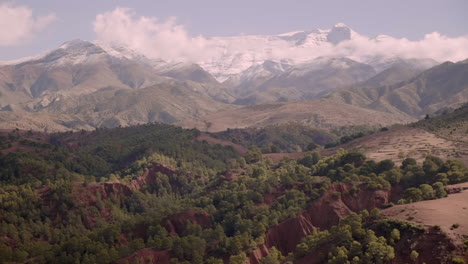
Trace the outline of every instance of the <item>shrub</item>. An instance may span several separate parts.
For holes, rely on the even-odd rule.
[[[417,251],[413,250],[412,250],[410,254],[410,258],[414,261],[419,257],[419,253]]]
[[[454,257],[456,258],[452,258],[452,263],[455,264],[465,264],[465,262],[462,258]]]
[[[341,193],[339,192],[333,192],[332,195],[333,199],[337,200],[341,198]]]
[[[394,205],[394,203],[390,202],[391,203],[384,204],[382,207],[383,209],[393,207]]]

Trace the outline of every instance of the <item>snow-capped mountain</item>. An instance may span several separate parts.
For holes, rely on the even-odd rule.
[[[308,100],[320,97],[336,90],[353,86],[353,85],[371,78],[376,73],[372,66],[354,61],[346,58],[331,58],[321,57],[311,61],[293,65],[282,63],[276,63],[271,61],[267,61],[260,65],[252,66],[241,74],[237,82],[232,81],[236,78],[231,77],[228,82],[230,88],[234,95],[238,98],[235,103],[242,104],[251,105],[270,102],[283,101],[293,101]]]
[[[74,40],[65,43],[56,49],[25,59],[3,63],[0,67],[0,120],[4,125],[25,128],[63,130],[67,127],[88,129],[92,127],[125,125],[158,121],[170,123],[187,118],[192,118],[215,110],[230,108],[219,101],[229,101],[233,100],[213,77],[196,64],[182,63],[169,63],[159,60],[152,60],[126,47],[118,47],[97,42]]]
[[[171,71],[177,68],[184,68],[194,63],[199,65],[219,82],[224,82],[231,78],[228,83],[238,82],[244,72],[254,66],[262,65],[266,61],[283,64],[285,63],[293,66],[310,62],[318,58],[335,58],[339,57],[348,58],[361,63],[370,64],[378,73],[390,67],[399,58],[391,54],[353,54],[355,46],[347,46],[352,40],[359,40],[354,45],[362,40],[372,43],[386,43],[396,39],[386,35],[380,35],[374,38],[369,38],[358,33],[341,22],[328,29],[317,29],[291,32],[275,35],[259,35],[224,37],[213,37],[205,40],[210,51],[204,56],[200,56],[199,60],[190,62],[176,61],[166,62],[157,58],[149,58],[140,52],[124,46],[96,41],[92,42],[77,40],[69,41],[55,50],[43,53],[36,56],[14,61],[0,62],[0,65],[9,65],[32,61],[42,61],[48,66],[67,64],[89,63],[100,59],[105,56],[120,60],[125,59],[139,62],[150,66],[159,72]]]
[[[338,23],[333,28],[324,30],[320,29],[305,31],[296,31],[272,36],[262,35],[227,37],[217,37],[209,39],[210,46],[216,51],[214,56],[203,61],[199,61],[198,64],[213,75],[218,81],[223,82],[229,78],[240,74],[252,66],[259,65],[268,60],[277,61],[288,60],[283,53],[286,49],[290,53],[306,53],[315,47],[319,47],[323,45],[334,45],[344,41],[352,39],[360,35],[342,23]],[[312,56],[306,56],[301,59],[295,58],[290,60],[291,63],[301,63],[316,57],[317,52]]]
[[[0,62],[0,113],[10,126],[14,126],[61,129],[124,125],[157,121],[170,123],[188,118],[193,118],[222,109],[237,108],[241,105],[254,105],[268,103],[309,100],[323,97],[335,91],[352,87],[364,86],[369,89],[390,85],[407,80],[436,64],[435,60],[400,58],[391,54],[361,54],[352,51],[361,41],[380,42],[393,41],[392,37],[382,35],[372,40],[361,35],[341,23],[330,29],[320,30],[298,31],[271,36],[252,36],[220,37],[207,39],[207,45],[213,50],[197,61],[165,61],[161,59],[148,57],[140,51],[125,46],[94,41],[71,40],[53,50],[35,56],[14,61]]]
[[[45,65],[43,66],[51,67],[69,64],[83,64],[97,62],[105,57],[109,58],[134,60],[151,61],[140,53],[134,51],[126,47],[114,47],[108,44],[96,41],[96,42],[85,41],[76,39],[66,42],[57,48],[50,51],[43,52],[35,56],[23,58],[18,60],[0,62],[0,65],[16,65],[24,63],[40,63]]]
[[[33,99],[42,98],[38,105],[45,106],[65,96],[71,96],[90,93],[106,87],[111,87],[136,89],[167,81],[165,77],[190,83],[186,87],[199,94],[226,103],[253,104],[272,101],[312,99],[366,80],[370,75],[383,71],[396,63],[401,59],[391,56],[375,56],[349,59],[343,54],[330,54],[329,49],[346,43],[362,36],[340,22],[330,29],[322,30],[297,31],[273,36],[244,36],[211,38],[208,43],[216,52],[210,52],[208,57],[196,63],[184,61],[164,61],[156,58],[149,58],[140,52],[125,46],[95,41],[72,40],[63,44],[56,49],[16,61],[0,62],[7,87],[0,87],[3,92],[0,102],[0,106],[24,102]],[[427,62],[414,60],[410,63],[421,64],[422,69],[435,65],[434,61]],[[374,40],[380,42],[392,37],[380,36]]]

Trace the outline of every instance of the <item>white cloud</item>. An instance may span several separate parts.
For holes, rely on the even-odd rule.
[[[348,41],[343,42],[334,47],[335,52],[342,54],[348,54],[352,58],[359,58],[375,56],[385,56],[392,55],[404,58],[431,58],[440,61],[460,61],[468,58],[468,36],[452,38],[434,32],[425,35],[423,39],[416,41],[411,41],[405,38],[398,39],[388,36],[381,36],[374,39],[370,39],[366,37],[360,36]]]
[[[7,3],[0,3],[0,46],[7,46],[16,45],[32,39],[35,34],[43,30],[43,29],[57,18],[53,13],[45,16],[34,16],[32,10],[26,6],[17,6]]]
[[[383,35],[376,38],[370,38],[357,34],[350,40],[341,42],[337,45],[325,42],[318,46],[297,46],[293,43],[278,38],[274,39],[254,36],[243,36],[239,38],[215,38],[191,37],[183,26],[177,24],[175,18],[161,21],[153,17],[138,16],[132,9],[119,7],[109,12],[98,14],[94,22],[94,30],[99,40],[106,42],[128,46],[142,53],[151,58],[159,58],[171,61],[187,61],[202,62],[213,61],[212,65],[219,65],[215,62],[222,60],[231,65],[224,65],[228,68],[239,62],[239,69],[250,66],[242,62],[244,60],[251,61],[291,59],[298,61],[310,60],[320,56],[345,56],[359,61],[363,61],[374,56],[396,56],[404,58],[430,58],[440,61],[458,61],[468,58],[468,36],[453,38],[447,37],[436,32],[428,34],[421,40],[413,41],[403,38],[399,39]],[[226,61],[226,50],[229,51],[232,61]]]
[[[153,17],[137,16],[131,9],[119,7],[112,11],[97,15],[94,24],[94,30],[99,40],[106,42],[123,45],[127,46],[146,55],[151,58],[159,58],[171,61],[184,61],[188,60],[195,61],[199,60],[203,54],[202,50],[206,50],[207,40],[201,37],[190,37],[183,26],[176,24],[175,17],[161,22]]]
[[[426,35],[422,40],[415,41],[411,41],[405,38],[398,39],[388,36],[380,36],[376,38],[370,38],[360,35],[355,36],[353,39],[341,42],[336,45],[328,43],[323,43],[319,46],[313,47],[298,47],[292,45],[286,48],[275,50],[273,59],[282,59],[309,60],[321,56],[347,57],[359,61],[364,61],[376,56],[394,56],[404,58],[431,58],[440,62],[447,61],[458,61],[468,59],[468,36],[452,38],[440,34],[436,32]]]

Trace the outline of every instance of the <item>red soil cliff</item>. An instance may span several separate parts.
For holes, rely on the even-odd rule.
[[[313,202],[301,213],[294,218],[288,219],[277,225],[270,228],[267,232],[264,245],[253,252],[250,257],[248,263],[252,264],[256,264],[260,263],[260,259],[268,254],[268,249],[274,247],[281,251],[282,255],[286,255],[294,250],[297,244],[306,236],[312,234],[315,229],[325,230],[339,223],[339,220],[353,212],[357,212],[381,207],[382,205],[398,199],[398,195],[390,191],[380,190],[369,190],[366,184],[362,184],[353,189],[353,186],[349,184],[333,184],[324,195],[317,200]]]

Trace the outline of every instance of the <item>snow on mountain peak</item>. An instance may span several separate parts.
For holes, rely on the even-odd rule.
[[[86,41],[79,39],[75,39],[66,42],[59,46],[58,49],[76,50],[80,49],[87,48],[92,45],[92,43],[88,41]]]
[[[261,70],[272,71],[281,65],[296,65],[310,62],[319,58],[342,57],[369,64],[379,69],[384,68],[397,56],[385,49],[375,49],[375,46],[398,40],[386,35],[380,35],[374,38],[370,38],[360,35],[343,23],[338,23],[329,29],[317,29],[297,31],[274,35],[247,35],[228,37],[214,37],[205,39],[200,52],[201,56],[193,61],[176,60],[171,63],[158,59],[146,57],[140,50],[134,50],[124,45],[119,45],[97,41],[91,42],[77,39],[65,43],[55,50],[49,51],[36,56],[15,61],[0,62],[0,65],[14,65],[25,62],[32,61],[36,63],[42,63],[50,67],[67,64],[90,63],[104,59],[133,60],[147,64],[159,71],[164,71],[170,69],[186,67],[195,62],[221,82],[240,75],[250,67],[252,71]],[[343,67],[342,62],[337,62],[338,66]]]
[[[93,63],[99,61],[103,58],[110,58],[124,60],[126,59],[133,60],[152,65],[161,63],[161,60],[151,60],[142,54],[127,47],[114,45],[97,41],[87,41],[79,39],[75,39],[64,43],[54,50],[47,51],[35,56],[13,61],[8,61],[0,62],[0,65],[14,65],[29,62],[41,63],[48,67],[53,67],[68,64],[80,64]]]
[[[334,28],[345,27],[347,28],[348,26],[345,24],[340,22],[340,23],[335,24],[334,27]]]
[[[270,36],[249,36],[227,37],[215,37],[209,39],[213,50],[217,51],[214,56],[203,61],[196,62],[213,75],[217,80],[222,82],[228,79],[232,76],[239,74],[252,66],[259,65],[268,60],[277,61],[284,59],[299,60],[296,62],[306,61],[325,54],[320,54],[320,50],[331,45],[336,45],[343,41],[349,40],[359,35],[343,23],[339,23],[330,29],[317,29],[301,31],[296,31]],[[288,58],[288,52],[294,54],[294,58]]]
[[[259,65],[269,60],[277,62],[288,58],[293,64],[296,59],[301,61],[308,60],[324,54],[310,55],[310,51],[321,46],[334,45],[342,41],[351,39],[356,33],[342,23],[338,23],[332,29],[317,29],[291,32],[283,34],[264,36],[260,35],[225,37],[214,37],[206,40],[210,48],[210,53],[207,57],[195,62],[214,76],[218,81],[223,81],[234,75],[239,74],[252,66]],[[136,60],[154,66],[155,68],[166,67],[165,62],[161,60],[149,59],[139,52],[123,46],[96,41],[92,42],[77,39],[66,42],[56,49],[34,57],[12,62],[0,62],[0,64],[14,64],[32,60],[37,62],[45,63],[49,66],[68,64],[91,63],[103,57],[109,56],[113,58]],[[294,57],[289,57],[288,52],[295,53]]]

